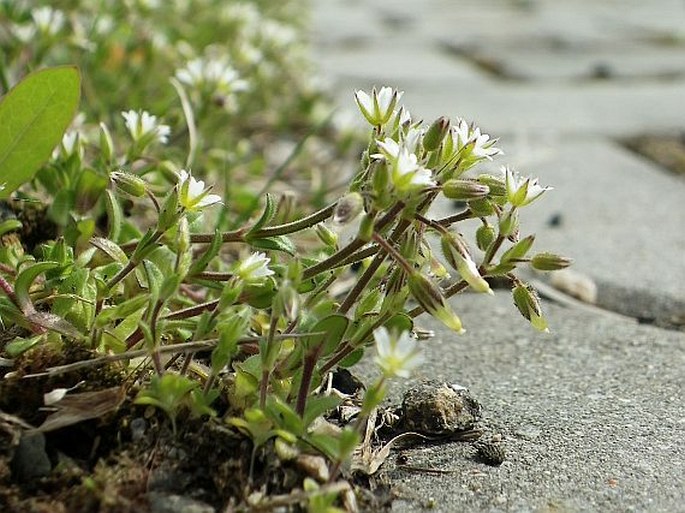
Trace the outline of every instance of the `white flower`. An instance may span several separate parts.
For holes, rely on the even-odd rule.
[[[65,20],[65,16],[63,12],[48,6],[32,9],[31,15],[37,28],[38,28],[40,32],[50,35],[54,35],[60,31],[64,24]]]
[[[12,27],[12,33],[17,39],[23,43],[29,43],[35,37],[36,33],[36,27],[30,24],[26,24],[22,25],[14,24]]]
[[[544,187],[540,186],[537,178],[530,177],[522,178],[516,173],[508,167],[504,166],[500,169],[504,172],[508,200],[513,206],[518,207],[524,206],[534,201],[545,192],[554,188],[548,186]]]
[[[399,377],[408,378],[413,370],[419,366],[423,361],[423,357],[419,350],[416,340],[406,331],[402,332],[399,336],[391,335],[385,327],[376,328],[373,333],[376,344],[377,356],[374,357],[374,361],[378,364],[386,378]]]
[[[244,80],[240,79],[237,71],[222,59],[204,58],[199,58],[189,61],[186,65],[186,67],[176,71],[176,78],[180,81],[188,86],[200,88],[206,86],[225,94],[243,91],[248,88],[248,83]]]
[[[396,106],[403,93],[389,87],[382,87],[378,92],[374,86],[370,95],[363,91],[359,90],[355,91],[355,100],[361,112],[370,124],[374,126],[380,126],[386,123],[392,116]]]
[[[407,130],[403,137],[403,145],[407,148],[410,153],[415,153],[419,146],[422,140],[424,134],[424,130],[418,127],[412,127]]]
[[[393,184],[401,191],[411,186],[431,186],[436,184],[432,179],[430,170],[423,167],[418,164],[417,157],[414,153],[410,153],[406,148],[401,148],[399,155],[396,162],[391,176]]]
[[[179,202],[187,211],[198,211],[203,208],[221,202],[221,197],[214,194],[209,194],[211,187],[206,188],[204,181],[195,179],[190,173],[182,169],[179,173],[179,180],[177,185]]]
[[[60,144],[53,152],[53,158],[59,158],[61,155],[65,160],[77,153],[80,158],[83,158],[84,149],[83,147],[84,137],[78,130],[68,129],[64,134]]]
[[[157,117],[144,110],[140,111],[129,110],[121,113],[125,120],[125,124],[134,142],[141,143],[144,147],[155,139],[164,145],[167,141],[170,134],[170,129],[168,125],[160,124]]]
[[[249,257],[239,264],[236,273],[240,278],[247,282],[258,282],[276,273],[268,267],[271,259],[261,252],[251,253]]]
[[[489,135],[481,133],[480,128],[468,124],[464,119],[459,118],[452,128],[451,135],[451,154],[447,157],[455,155],[463,151],[462,158],[469,158],[477,161],[485,159],[492,160],[494,156],[503,153],[500,149],[494,146],[498,141],[495,139],[491,139]]]
[[[419,164],[417,156],[408,150],[406,146],[400,144],[390,138],[387,138],[383,141],[376,141],[381,153],[372,155],[372,157],[382,159],[387,162],[390,173],[390,179],[395,189],[401,192],[406,192],[415,187],[426,187],[435,185],[430,171]]]

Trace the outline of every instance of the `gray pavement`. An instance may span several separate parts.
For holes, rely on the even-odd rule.
[[[536,334],[518,318],[505,291],[493,298],[468,295],[453,300],[469,331],[464,337],[452,336],[426,318],[419,322],[436,330],[439,336],[427,345],[423,375],[465,385],[484,403],[487,418],[503,432],[509,451],[508,460],[498,469],[474,461],[472,448],[462,444],[417,448],[407,453],[413,465],[451,470],[441,475],[395,469],[392,459],[385,466],[398,495],[393,512],[424,511],[433,499],[432,511],[503,511],[560,512],[685,511],[683,428],[685,424],[685,331],[685,180],[626,150],[620,143],[625,136],[685,133],[685,3],[681,0],[573,0],[461,0],[321,0],[313,3],[313,44],[316,58],[342,109],[356,114],[352,90],[388,84],[405,91],[403,101],[415,117],[429,121],[440,115],[465,117],[500,139],[506,155],[491,167],[507,163],[524,174],[532,174],[556,188],[525,212],[524,231],[538,233],[536,247],[573,256],[577,270],[597,282],[601,307],[636,319],[599,314],[546,302],[553,331],[548,335]],[[562,221],[554,227],[548,222],[553,216]]]

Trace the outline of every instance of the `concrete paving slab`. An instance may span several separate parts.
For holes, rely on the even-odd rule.
[[[682,487],[685,453],[680,434],[685,424],[684,398],[685,334],[626,322],[546,303],[544,307],[552,328],[552,334],[536,333],[519,317],[508,294],[499,290],[494,298],[469,293],[452,301],[469,331],[463,336],[456,336],[428,317],[417,319],[422,326],[437,330],[437,337],[423,345],[427,360],[417,376],[466,385],[485,407],[485,417],[495,431],[504,435],[508,457],[501,467],[491,467],[474,460],[474,448],[464,443],[416,447],[404,451],[408,466],[433,469],[437,472],[404,470],[392,456],[384,467],[399,496],[391,510],[400,513],[424,511],[449,512],[624,512],[629,511],[674,512],[685,511],[685,492]],[[405,385],[393,387],[396,401]]]
[[[506,47],[492,45],[482,48],[472,48],[454,49],[461,55],[481,63],[486,63],[505,79],[533,81],[568,81],[572,82],[594,80],[668,81],[685,78],[685,46],[655,49],[641,45],[622,45],[618,48],[583,50],[554,50],[539,48],[530,49],[512,48],[509,43]]]
[[[390,85],[405,91],[403,102],[418,119],[432,120],[442,115],[454,117],[459,116],[476,123],[491,134],[499,136],[507,134],[543,134],[624,137],[633,136],[649,132],[681,132],[685,116],[685,81],[663,83],[633,84],[600,83],[586,84],[500,84],[472,86],[468,84],[455,85],[447,81],[399,80],[392,82],[356,77],[332,77],[337,102],[342,109],[355,110],[355,105],[348,100],[355,89],[369,89],[374,85]]]

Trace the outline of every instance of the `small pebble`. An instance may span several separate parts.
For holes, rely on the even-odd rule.
[[[506,458],[506,452],[504,444],[502,442],[490,440],[482,440],[475,443],[475,446],[477,450],[477,457],[485,464],[493,466],[498,466],[502,464]]]

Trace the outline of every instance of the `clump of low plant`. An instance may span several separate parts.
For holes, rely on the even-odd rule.
[[[82,17],[1,3],[14,42],[1,81],[6,94],[0,105],[0,123],[11,122],[13,129],[0,137],[0,197],[9,198],[9,215],[0,219],[0,313],[2,317],[2,363],[5,379],[26,379],[13,370],[13,359],[38,347],[61,351],[74,346],[90,349],[93,359],[44,370],[45,375],[65,374],[89,364],[119,362],[135,403],[164,411],[172,433],[180,433],[189,416],[223,424],[252,439],[251,477],[256,474],[260,451],[270,448],[284,464],[314,454],[323,458],[323,468],[303,481],[301,495],[292,495],[312,511],[332,511],[339,495],[350,491],[341,480],[360,441],[365,422],[384,399],[388,379],[407,377],[421,362],[413,319],[425,311],[459,334],[465,329],[449,298],[467,290],[490,295],[493,278],[510,286],[515,307],[537,330],[548,330],[538,296],[515,272],[523,263],[545,272],[566,267],[571,261],[555,254],[531,252],[535,235],[523,235],[518,213],[550,189],[506,167],[494,172],[485,167],[501,153],[495,140],[462,119],[440,118],[427,125],[415,121],[401,103],[402,93],[389,87],[355,92],[355,102],[369,127],[359,165],[333,185],[319,157],[294,146],[279,166],[267,166],[262,152],[279,143],[276,126],[283,120],[305,120],[302,136],[314,131],[319,114],[302,91],[285,99],[279,78],[293,71],[293,63],[280,50],[289,32],[276,22],[262,25],[256,37],[245,30],[269,17],[251,4],[228,4],[218,16],[243,43],[230,49],[208,44],[201,50],[181,44],[184,37],[200,45],[206,35],[183,23],[183,16],[156,25],[150,21],[168,15],[154,2],[127,2],[114,14],[147,34],[133,45],[85,0]],[[93,62],[118,67],[123,57],[150,64],[151,82],[171,81],[162,99],[153,99],[146,78],[133,76],[130,97],[134,108],[120,106],[121,98],[107,97],[109,79],[88,66],[48,68],[19,80],[22,32],[42,35],[29,45],[36,64],[51,63],[78,50],[92,51]],[[335,369],[353,366],[370,351],[381,373],[361,397],[357,419],[347,425],[333,425],[323,420],[345,397],[330,388],[328,378]],[[55,225],[55,235],[30,248],[12,234],[23,225],[13,214],[18,204],[48,204],[47,216]],[[431,206],[443,198],[461,204],[456,213],[435,218]],[[82,83],[87,121],[65,130],[77,110]],[[271,67],[257,69],[254,51],[272,58]],[[246,504],[263,506],[270,499],[247,493]],[[106,45],[89,50],[83,29]],[[222,1],[196,2],[206,15]],[[72,40],[59,36],[66,25],[79,29]],[[56,113],[37,100],[58,98]],[[114,399],[106,412],[121,405],[121,393],[109,393]],[[291,194],[306,182],[307,194]],[[79,393],[64,387],[60,397]],[[294,133],[303,128],[283,124]]]

